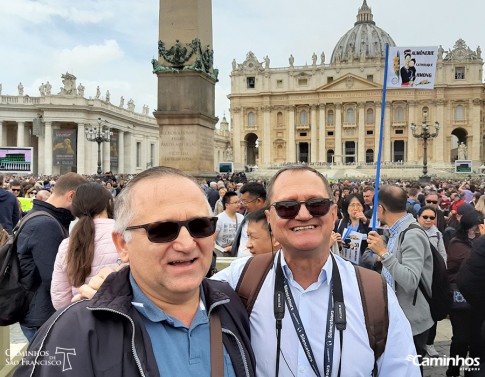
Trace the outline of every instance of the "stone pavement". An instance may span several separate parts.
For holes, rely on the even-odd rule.
[[[435,349],[442,355],[449,355],[449,349],[452,331],[450,321],[446,319],[438,323],[436,339],[435,340]],[[12,354],[14,354],[21,350],[23,346],[27,344],[26,338],[24,337],[19,325],[18,323],[14,325],[10,326],[10,337]],[[424,377],[445,377],[446,367],[424,367]]]
[[[437,334],[435,340],[435,347],[439,354],[449,356],[449,350],[451,339],[452,332],[450,320],[446,319],[438,322],[437,330]],[[445,377],[447,367],[430,366],[426,366],[424,369],[424,377]]]

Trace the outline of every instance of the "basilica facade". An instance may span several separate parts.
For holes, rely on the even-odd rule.
[[[458,158],[458,145],[466,148],[465,158],[473,161],[474,166],[481,166],[485,160],[484,139],[484,104],[483,63],[480,47],[471,50],[461,38],[449,49],[439,48],[434,90],[406,89],[389,89],[384,107],[382,102],[386,44],[396,46],[391,36],[375,24],[371,9],[365,0],[359,9],[356,23],[337,43],[328,62],[323,51],[319,56],[313,53],[311,65],[294,66],[294,57],[290,54],[288,67],[272,68],[268,56],[260,60],[250,51],[242,63],[233,61],[231,74],[230,119],[233,135],[233,152],[236,169],[246,166],[272,167],[291,162],[303,162],[311,164],[345,164],[358,165],[375,163],[377,159],[382,109],[384,108],[384,130],[381,161],[385,163],[418,164],[423,160],[423,140],[413,136],[410,125],[415,123],[418,134],[423,125],[433,132],[436,121],[440,128],[437,137],[428,139],[427,158],[431,166],[448,166]]]

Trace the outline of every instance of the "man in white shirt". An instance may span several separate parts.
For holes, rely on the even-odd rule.
[[[222,248],[224,253],[230,253],[237,230],[244,218],[242,215],[237,212],[240,204],[239,198],[235,192],[230,191],[223,195],[222,202],[225,211],[217,215],[218,219],[216,230],[216,244]]]
[[[282,248],[275,256],[273,268],[266,277],[256,300],[250,316],[251,332],[251,341],[257,360],[257,376],[273,376],[279,367],[279,376],[337,376],[341,360],[341,376],[371,376],[374,368],[374,354],[369,344],[354,266],[338,257],[330,258],[330,237],[337,214],[337,208],[333,201],[328,183],[320,173],[307,166],[290,166],[282,169],[271,180],[267,193],[269,208],[266,213],[274,238],[280,242]],[[379,376],[420,376],[419,366],[409,360],[417,360],[410,326],[392,290],[388,288],[388,306],[389,322],[387,342],[384,352],[376,363]],[[332,330],[329,309],[332,305],[330,296],[334,280],[333,275],[334,265],[338,269],[342,286],[346,317],[346,328],[343,332],[342,351],[337,331],[331,343],[334,347],[326,347],[328,330]],[[284,341],[278,352],[273,305],[275,291],[279,278],[285,281],[285,297],[287,301],[285,307],[287,312],[282,321],[282,332],[281,337]],[[226,280],[235,289],[247,259],[242,257],[213,277],[217,279]],[[297,324],[301,324],[307,336],[302,342],[301,332],[296,331]],[[292,321],[295,311],[301,320],[296,324]],[[309,348],[313,357],[307,358]],[[292,296],[295,301],[289,301],[288,296]],[[280,357],[277,365],[277,353]]]

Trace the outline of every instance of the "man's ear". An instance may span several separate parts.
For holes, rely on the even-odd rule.
[[[124,238],[123,234],[122,234],[114,232],[112,234],[112,239],[117,251],[120,258],[123,263],[129,263],[129,257],[128,252],[127,243]]]

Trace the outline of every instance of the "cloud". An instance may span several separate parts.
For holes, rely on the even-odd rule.
[[[58,53],[54,60],[55,61],[56,71],[61,72],[68,70],[73,70],[79,73],[90,72],[94,71],[101,66],[112,64],[125,56],[123,51],[115,40],[105,40],[103,44],[95,44],[86,46],[78,45],[71,49],[64,49]]]

